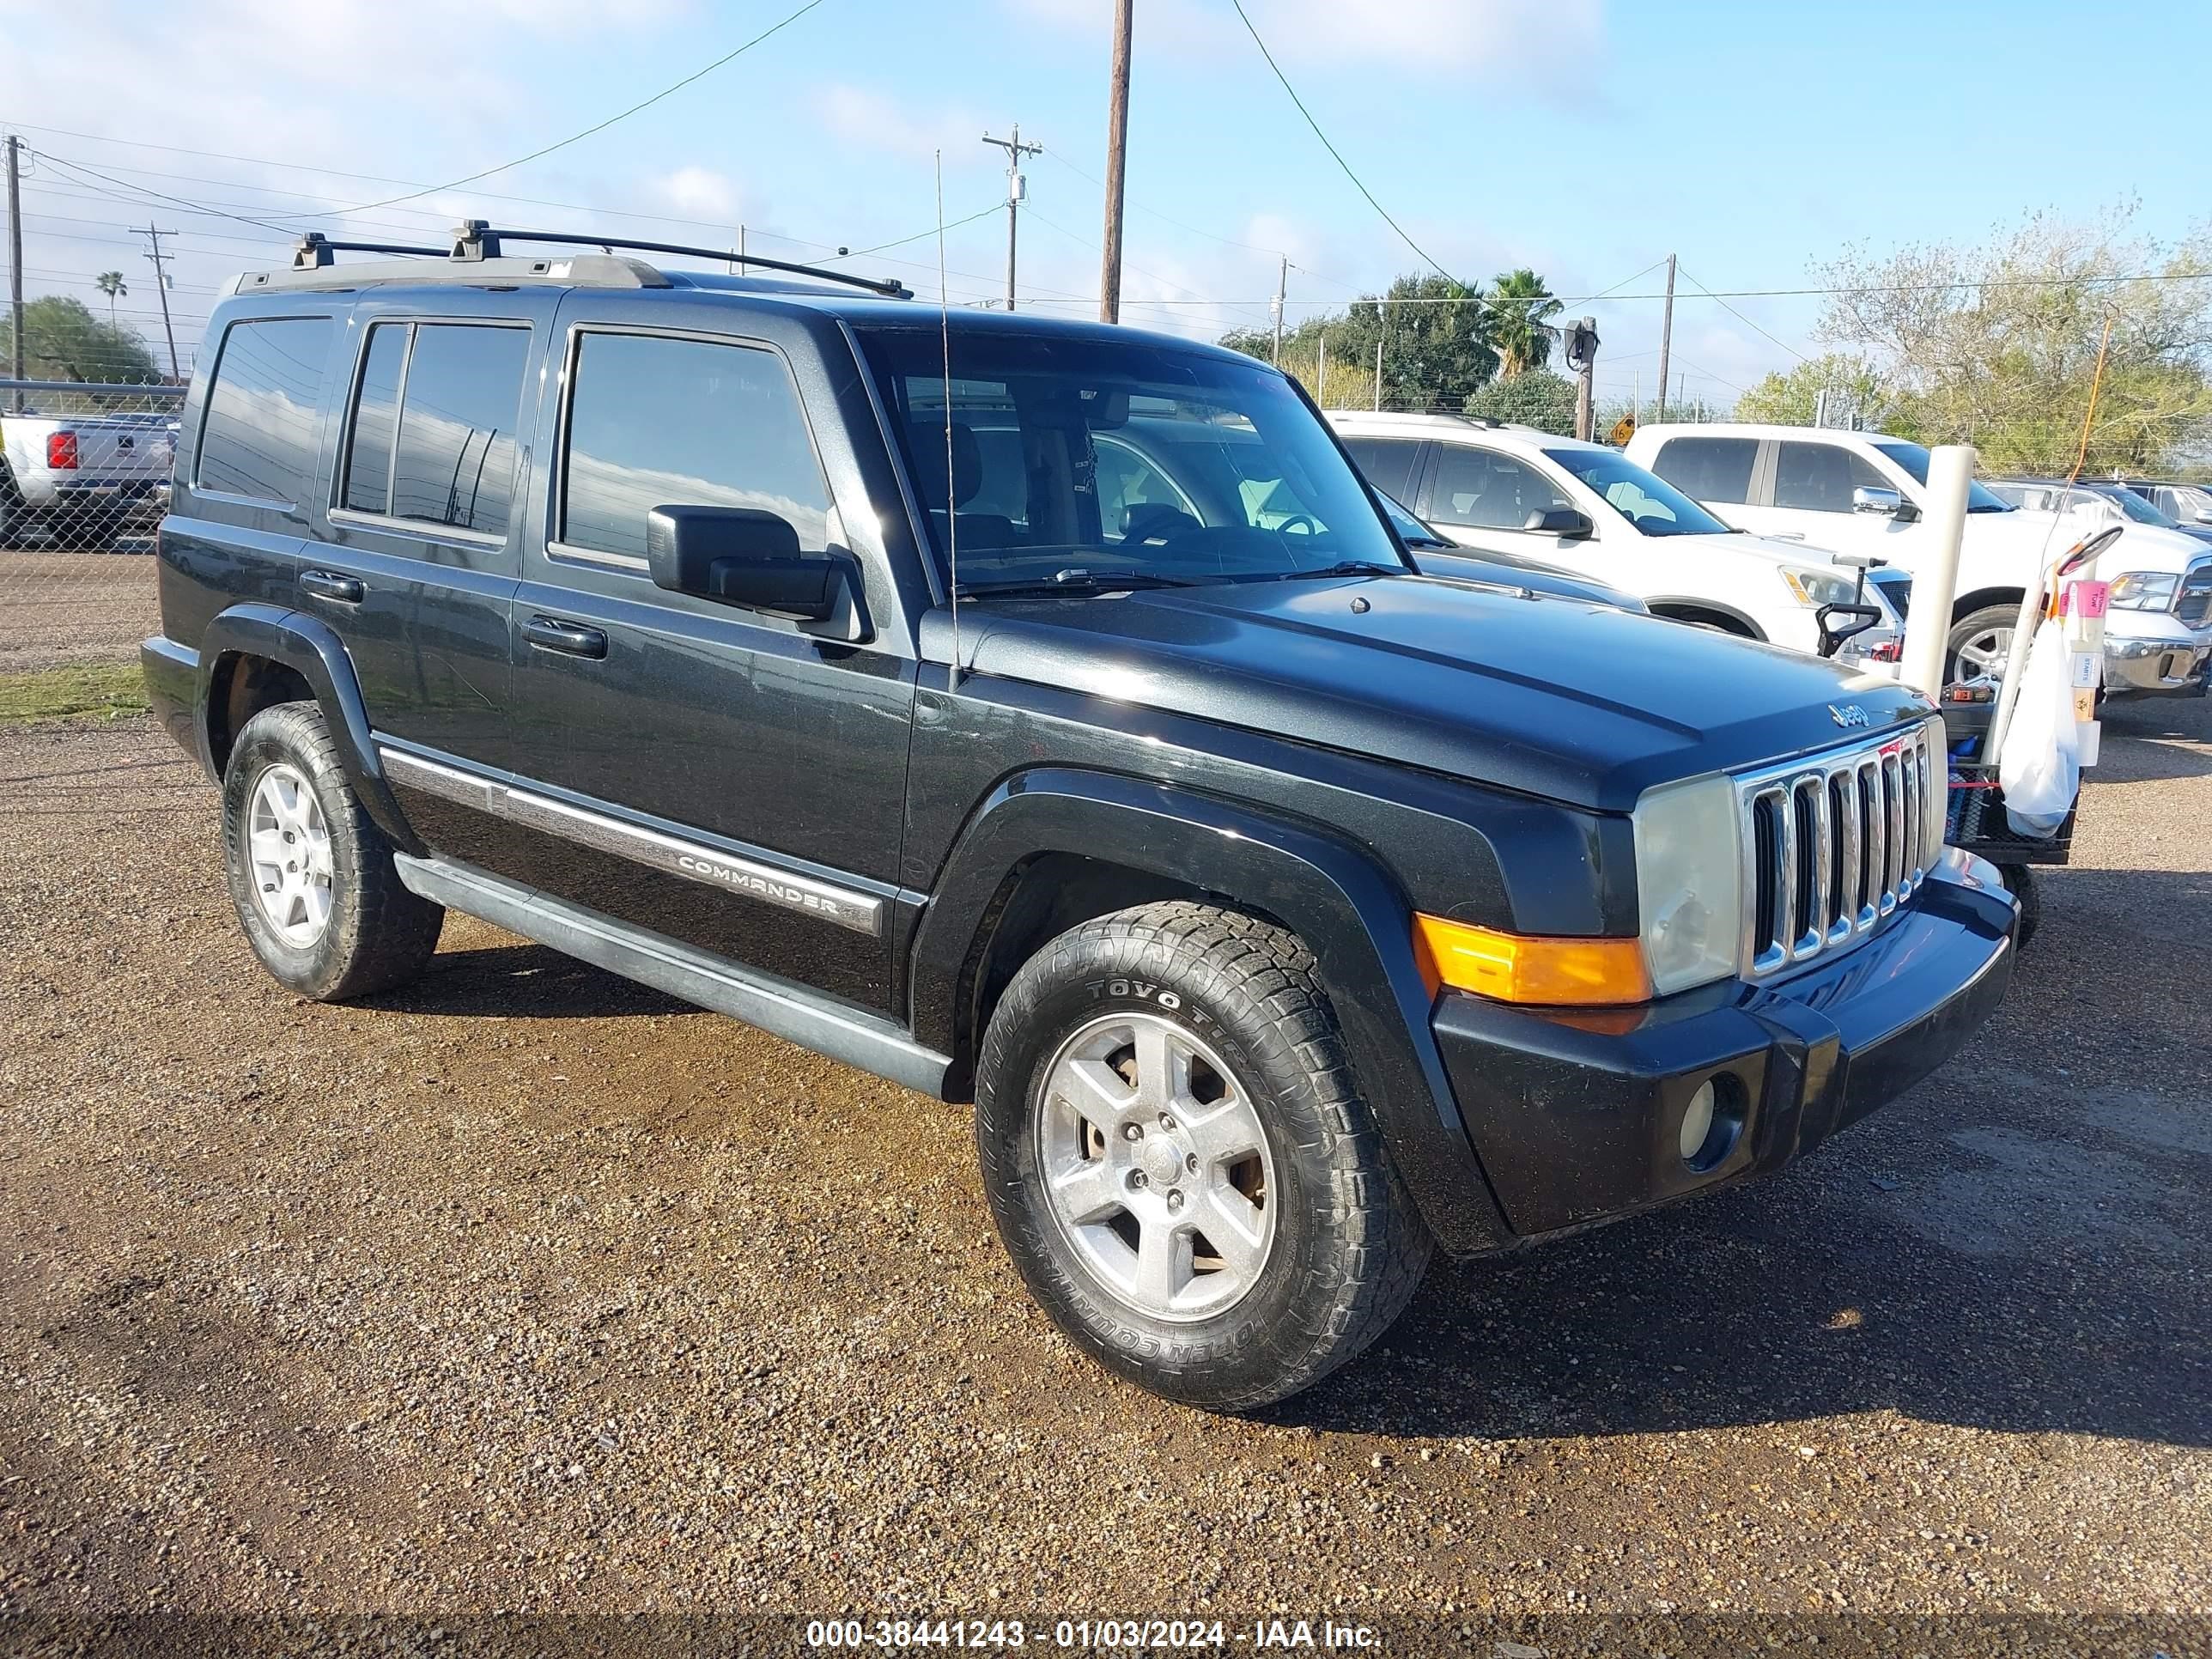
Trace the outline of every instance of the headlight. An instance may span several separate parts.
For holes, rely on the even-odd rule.
[[[2108,602],[2110,606],[2133,611],[2160,611],[2171,608],[2181,579],[2176,574],[2134,572],[2122,574],[2110,582]]]
[[[1784,566],[1778,572],[1797,601],[1808,607],[1854,602],[1856,584],[1829,571]]]
[[[1639,799],[1632,815],[1642,941],[1655,994],[1663,995],[1733,975],[1736,971],[1742,927],[1740,832],[1735,784],[1726,776],[1714,775],[1654,788]]]

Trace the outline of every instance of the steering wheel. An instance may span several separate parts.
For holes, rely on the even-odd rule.
[[[1307,514],[1298,513],[1288,516],[1274,528],[1279,536],[1290,534],[1294,526],[1304,526],[1297,533],[1307,536],[1316,535],[1321,533],[1321,527],[1317,520]]]

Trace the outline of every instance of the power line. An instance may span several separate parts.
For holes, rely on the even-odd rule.
[[[1242,0],[1231,0],[1233,6],[1274,75],[1321,143],[1374,210],[1409,247],[1448,281],[1458,281],[1412,239],[1375,198],[1325,134],[1280,69],[1245,11]]]
[[[1765,338],[1796,357],[1802,363],[1812,361],[1807,356],[1778,338],[1719,295],[1714,294],[1693,276],[1678,267],[1679,273],[1708,297],[1713,299],[1730,313]]]
[[[531,162],[599,133],[652,106],[724,66],[823,3],[823,0],[805,0],[804,3],[760,33],[726,54],[634,105],[592,125],[511,161],[449,181],[343,210],[349,212],[370,210],[465,185]]]

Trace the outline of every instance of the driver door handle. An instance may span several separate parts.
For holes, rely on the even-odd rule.
[[[608,637],[602,629],[539,614],[532,616],[520,630],[526,641],[533,648],[595,659],[605,659],[608,650]]]

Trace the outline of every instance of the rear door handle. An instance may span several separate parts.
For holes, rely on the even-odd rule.
[[[300,574],[296,580],[299,590],[311,596],[350,605],[362,603],[367,594],[364,584],[356,578],[317,569],[309,569]]]
[[[534,648],[596,659],[605,659],[608,650],[608,636],[601,629],[541,615],[532,615],[522,628],[523,639]]]

